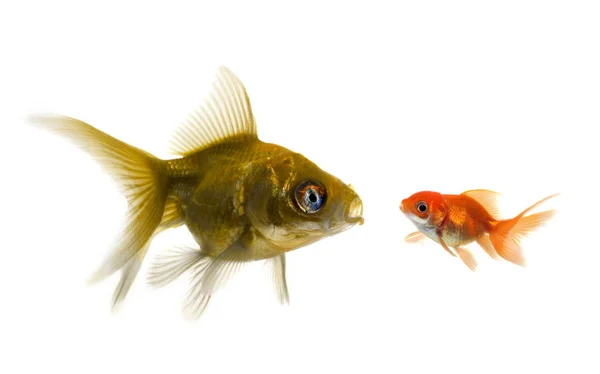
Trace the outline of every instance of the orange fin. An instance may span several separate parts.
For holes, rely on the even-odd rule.
[[[481,189],[474,190],[469,190],[462,193],[462,195],[469,197],[473,199],[483,206],[490,215],[496,219],[500,219],[501,217],[500,209],[498,208],[497,201],[498,196],[501,196],[501,194],[497,192],[489,190]]]
[[[438,234],[437,237],[438,235],[439,242],[445,250],[453,256],[456,257],[456,254],[446,245],[441,236],[441,235]]]
[[[471,252],[468,249],[461,247],[454,248],[458,254],[460,258],[463,262],[470,270],[475,271],[477,267],[477,263]]]
[[[528,234],[546,223],[556,212],[555,210],[550,210],[526,216],[525,214],[547,200],[558,195],[556,194],[543,199],[529,207],[513,219],[500,221],[490,233],[489,238],[499,255],[506,260],[518,265],[525,267],[526,263],[520,244],[520,240]]]
[[[409,243],[414,244],[422,243],[426,238],[425,234],[424,234],[419,231],[418,231],[407,235],[404,239],[405,241]]]
[[[477,239],[477,243],[484,249],[489,256],[495,259],[497,259],[499,256],[490,240],[489,235],[484,235]]]

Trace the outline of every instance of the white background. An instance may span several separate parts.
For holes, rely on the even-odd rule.
[[[277,1],[215,2],[107,2],[23,1],[0,5],[0,149],[1,153],[0,372],[123,373],[334,373],[338,372],[473,373],[600,372],[598,193],[600,66],[600,13],[596,2],[566,1],[424,1],[342,3],[305,1],[286,6]],[[186,278],[160,290],[151,289],[144,283],[147,262],[119,313],[111,315],[110,302],[117,276],[91,288],[85,285],[88,277],[105,256],[125,211],[125,201],[102,170],[86,155],[62,140],[26,126],[24,116],[47,111],[79,118],[119,138],[164,158],[169,134],[200,102],[219,65],[227,65],[244,82],[250,95],[261,138],[301,152],[328,171],[354,185],[365,203],[365,225],[288,254],[288,272],[291,306],[278,306],[263,264],[251,265],[214,298],[202,319],[192,324],[181,317],[181,304],[187,288]],[[512,215],[555,191],[563,194],[545,206],[561,213],[522,243],[530,266],[526,269],[487,257],[482,249],[472,246],[480,265],[475,274],[433,242],[410,246],[401,239],[415,228],[397,209],[402,198],[423,189],[454,193],[478,187],[502,191],[505,215]],[[150,257],[171,245],[192,242],[185,228],[163,234],[152,245]]]

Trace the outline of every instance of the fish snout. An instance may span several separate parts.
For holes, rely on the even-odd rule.
[[[346,207],[345,214],[345,218],[346,222],[352,224],[359,223],[361,226],[364,222],[364,218],[362,217],[363,213],[363,205],[361,200],[358,196],[352,200],[352,202]]]
[[[407,203],[406,205],[406,199],[402,200],[402,201],[399,207],[399,208],[402,213],[406,214],[407,210],[406,207]]]

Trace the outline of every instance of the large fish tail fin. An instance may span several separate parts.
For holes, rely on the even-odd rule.
[[[116,242],[109,256],[91,278],[91,282],[101,281],[121,269],[122,276],[114,296],[114,305],[123,300],[137,273],[150,243],[151,238],[163,220],[163,226],[174,226],[177,214],[171,209],[166,209],[169,179],[166,172],[166,163],[150,154],[123,142],[79,120],[67,117],[50,115],[31,117],[32,122],[36,125],[68,139],[78,147],[92,156],[108,173],[119,186],[128,201],[128,209],[125,226],[122,233]]]
[[[528,212],[544,202],[558,195],[554,194],[541,200],[529,207],[512,219],[498,221],[489,234],[489,238],[494,248],[501,257],[508,261],[521,266],[525,266],[526,262],[520,244],[520,240],[528,234],[538,228],[544,225],[556,212],[555,210],[549,210],[525,216]]]

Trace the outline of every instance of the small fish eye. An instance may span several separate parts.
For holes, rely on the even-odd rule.
[[[297,206],[305,213],[315,213],[321,210],[325,203],[327,196],[325,188],[319,183],[315,181],[304,181],[297,186],[295,193],[295,201]]]
[[[423,201],[419,201],[421,202],[417,203],[416,208],[420,213],[424,213],[426,212],[428,208],[426,203]]]

